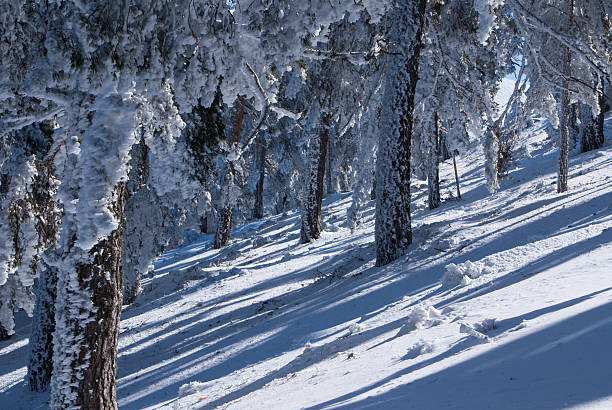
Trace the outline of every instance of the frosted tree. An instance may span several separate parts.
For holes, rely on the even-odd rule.
[[[347,211],[347,224],[352,231],[360,224],[361,218],[361,207],[371,196],[373,188],[379,133],[381,126],[382,103],[381,98],[381,92],[385,71],[384,65],[379,67],[380,73],[371,80],[370,90],[368,95],[364,100],[358,118],[357,126],[358,142],[359,147],[357,157],[355,161],[356,175],[355,183],[353,187],[353,195],[351,205]]]
[[[524,52],[529,62],[525,72],[531,84],[527,93],[527,105],[547,117],[560,132],[557,191],[561,193],[568,189],[568,161],[570,146],[570,106],[572,102],[578,100],[588,105],[595,116],[599,114],[599,97],[605,98],[605,93],[600,84],[610,81],[610,53],[607,44],[610,27],[610,8],[607,3],[597,0],[580,1],[566,0],[559,2],[544,1],[540,2],[521,2],[514,0],[507,0],[506,5],[516,18],[516,24],[521,35],[525,37],[525,47]],[[558,109],[553,96],[560,93]]]
[[[301,242],[306,243],[318,238],[322,230],[322,200],[326,187],[328,192],[336,192],[341,186],[339,180],[347,180],[343,185],[349,185],[346,173],[351,172],[358,149],[358,143],[357,132],[350,132],[355,126],[361,113],[367,106],[376,85],[370,85],[369,77],[375,73],[379,65],[370,62],[375,58],[377,42],[375,27],[370,22],[367,14],[363,13],[354,21],[348,18],[331,26],[327,41],[322,41],[309,51],[313,56],[308,72],[311,79],[308,85],[311,94],[312,106],[309,113],[309,126],[305,131],[309,133],[308,152],[308,166],[305,177],[302,209]],[[320,56],[326,56],[327,60],[320,60]]]
[[[53,158],[48,158],[53,130],[53,123],[42,123],[29,126],[21,130],[10,133],[2,138],[2,157],[1,168],[2,182],[0,190],[0,228],[7,239],[0,251],[0,294],[2,294],[0,312],[0,325],[6,332],[7,336],[13,333],[13,308],[24,308],[28,314],[32,315],[35,299],[32,290],[43,252],[55,243],[58,226],[59,212],[55,203],[51,198],[56,187],[56,182],[50,162]]]
[[[311,124],[307,129],[311,136],[309,143],[308,154],[308,170],[305,176],[303,204],[300,235],[302,243],[307,243],[318,238],[323,229],[322,226],[322,203],[324,187],[324,180],[327,150],[329,142],[331,114],[329,112],[329,108],[321,109],[317,101],[310,113],[311,119]],[[318,89],[324,89],[323,85]]]
[[[419,67],[426,1],[422,0],[417,2],[395,3],[391,13],[390,32],[388,37],[390,45],[390,53],[387,57],[387,72],[384,85],[383,109],[376,169],[376,265],[381,266],[391,262],[403,254],[412,241],[411,217],[410,208],[411,199],[410,190],[410,153],[413,121],[414,99]]]
[[[361,209],[364,203],[370,199],[371,194],[378,147],[377,142],[381,122],[380,113],[380,92],[376,90],[375,95],[359,118],[358,130],[360,137],[357,171],[355,183],[353,187],[353,195],[351,204],[347,212],[347,222],[350,229],[353,230],[361,223]]]
[[[267,164],[267,143],[268,141],[267,134],[263,134],[256,140],[256,173],[257,177],[254,208],[253,209],[253,218],[260,219],[264,217],[264,186]]]
[[[151,164],[149,180],[158,197],[179,193],[188,199],[189,185],[183,185],[181,162],[173,159],[185,150],[175,150],[183,125],[176,104],[187,113],[200,97],[204,106],[210,106],[221,75],[224,79],[221,89],[225,103],[230,105],[240,94],[253,101],[261,116],[253,130],[257,130],[277,103],[278,73],[302,55],[304,39],[315,34],[325,35],[330,22],[341,20],[347,11],[357,17],[364,6],[372,15],[382,12],[379,2],[365,1],[360,3],[335,1],[252,2],[249,7],[233,8],[233,3],[136,1],[127,4],[106,0],[85,2],[5,2],[1,4],[0,50],[5,57],[0,63],[4,77],[0,86],[4,129],[56,118],[60,127],[54,134],[52,149],[59,149],[54,162],[60,183],[56,197],[63,210],[58,252],[49,265],[57,270],[57,286],[51,402],[51,408],[117,408],[115,391],[117,343],[122,297],[122,271],[128,167],[132,147],[139,142],[144,131]],[[402,74],[416,74],[408,67],[417,61],[421,13],[414,4],[396,7],[392,52],[409,51],[402,56],[393,56],[388,66],[393,68],[386,88],[390,103],[384,117],[390,146],[378,163],[393,165],[393,158],[406,158],[411,120],[409,115],[415,80]],[[404,182],[409,181],[409,169],[379,165],[379,187],[387,185],[390,203],[380,202],[377,240],[382,251],[378,262],[383,263],[398,255],[409,242],[405,233],[409,223],[409,191]],[[258,132],[252,131],[243,143],[235,144],[226,154],[230,162],[240,158]],[[403,86],[393,92],[395,83]],[[400,189],[400,197],[391,194]]]

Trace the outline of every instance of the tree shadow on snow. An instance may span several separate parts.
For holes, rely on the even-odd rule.
[[[450,356],[446,352],[423,363],[407,367],[372,384],[315,406],[310,409],[335,408],[358,409],[374,408],[395,409],[415,408],[422,409],[533,409],[550,410],[587,403],[612,396],[612,356],[608,353],[612,342],[612,303],[607,303],[571,317],[502,345],[424,377],[408,382],[402,382],[401,378],[418,368]],[[393,383],[397,386],[378,395],[375,391],[388,383]]]

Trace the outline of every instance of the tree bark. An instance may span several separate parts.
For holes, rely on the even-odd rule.
[[[453,150],[452,156],[453,160],[454,171],[456,183],[457,199],[457,200],[461,200],[460,185],[457,167],[456,162],[456,150]]]
[[[370,200],[376,200],[376,173],[374,170],[373,175],[372,182],[372,186],[370,196]]]
[[[335,190],[333,186],[332,165],[332,147],[331,134],[327,142],[327,157],[326,176],[327,194],[335,193]]]
[[[581,120],[580,129],[580,133],[581,141],[580,139],[581,152],[586,152],[600,148],[597,133],[597,117],[594,117],[590,106],[583,103],[578,103],[580,122]]]
[[[605,141],[604,128],[604,124],[606,105],[606,100],[605,93],[606,91],[604,78],[602,76],[600,86],[601,93],[598,99],[599,113],[595,121],[595,134],[594,149],[598,149],[603,147]]]
[[[135,271],[133,277],[128,285],[124,286],[124,295],[123,304],[126,305],[132,304],[136,299],[141,289],[141,272]]]
[[[565,80],[565,87],[562,91],[561,100],[560,127],[560,148],[558,162],[558,171],[557,192],[562,193],[568,191],[569,160],[570,142],[570,134],[569,130],[570,120],[570,80]],[[572,72],[571,61],[572,63],[572,54],[570,49],[566,47],[566,58],[564,62],[563,73],[569,78]],[[573,25],[574,19],[574,0],[570,0],[568,13],[569,15],[569,26],[570,32]]]
[[[376,265],[381,266],[389,263],[403,255],[412,241],[410,205],[411,201],[410,186],[410,161],[415,89],[418,76],[426,0],[406,2],[397,2],[392,13],[391,33],[389,38],[392,49],[388,57],[386,79],[383,103],[383,123],[379,143],[379,154],[377,158],[376,185]]]
[[[56,330],[54,334],[54,362],[51,399],[51,408],[77,407],[84,409],[118,409],[116,398],[116,378],[119,323],[123,296],[122,263],[124,224],[125,183],[119,183],[116,188],[110,206],[119,223],[117,228],[105,239],[100,241],[87,252],[87,256],[77,259],[74,272],[58,271],[58,303],[56,307]]]
[[[2,341],[10,339],[11,335],[10,336],[8,332],[0,323],[0,341]],[[0,303],[1,305],[1,301]]]
[[[318,134],[318,141],[316,141],[311,154],[310,173],[305,187],[306,193],[302,212],[301,225],[301,243],[308,243],[318,238],[322,230],[322,202],[324,186],[324,179],[326,164],[327,147],[329,140],[330,115],[324,112]]]
[[[116,396],[116,378],[119,325],[122,302],[122,285],[123,214],[125,187],[124,183],[118,186],[119,193],[116,208],[121,220],[120,227],[112,233],[108,239],[101,242],[92,249],[90,254],[93,258],[93,263],[77,265],[77,275],[92,291],[93,296],[92,301],[97,310],[96,320],[88,323],[86,329],[85,338],[90,356],[88,368],[79,388],[79,401],[85,409],[117,409]]]
[[[126,211],[128,223],[126,227],[126,235],[133,234],[133,229],[130,225],[130,218],[134,212],[140,212],[134,209],[138,202],[143,199],[138,194],[149,188],[146,186],[150,172],[150,164],[149,160],[150,150],[143,138],[141,138],[140,142],[132,147],[130,156],[134,167],[134,173],[128,176],[128,181],[126,189]],[[128,305],[135,301],[141,289],[141,272],[133,268],[130,264],[129,259],[131,255],[127,254],[124,248],[123,295],[124,293],[123,304]],[[131,239],[127,235],[126,240]],[[129,246],[128,242],[123,244]]]
[[[58,273],[56,267],[44,264],[38,280],[36,304],[33,317],[32,326],[32,330],[29,343],[31,350],[28,365],[28,380],[31,391],[47,391],[51,379],[53,366],[53,334],[55,330],[55,307],[57,292],[57,285]]]
[[[258,160],[259,176],[258,181],[256,186],[255,199],[254,214],[254,218],[259,219],[264,218],[264,192],[265,170],[265,165],[267,152],[265,136],[264,138],[263,136],[258,139],[259,156]]]
[[[230,236],[231,228],[232,208],[233,202],[234,177],[235,173],[234,165],[230,162],[227,167],[223,181],[221,208],[217,214],[217,223],[213,245],[214,249],[219,249],[225,246],[229,240]]]
[[[218,220],[214,239],[213,243],[214,249],[219,249],[227,245],[230,237],[232,209],[231,206],[227,206],[218,211]]]
[[[441,202],[440,193],[439,167],[440,155],[441,155],[438,118],[438,114],[434,112],[434,139],[435,137],[434,158],[430,158],[431,162],[430,171],[428,177],[428,201],[429,209],[432,210],[438,208]]]

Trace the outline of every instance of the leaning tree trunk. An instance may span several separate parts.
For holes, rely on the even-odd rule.
[[[265,165],[267,152],[266,141],[265,137],[261,136],[258,140],[258,152],[259,156],[258,160],[259,176],[256,186],[254,211],[253,215],[255,219],[260,219],[264,217],[264,192],[265,170]]]
[[[569,92],[570,83],[569,79],[565,81],[565,86],[562,91],[561,100],[560,127],[560,147],[558,163],[558,171],[557,192],[562,193],[568,191],[569,160],[570,142],[570,134],[569,130],[570,120],[570,90]],[[566,56],[563,68],[563,74],[569,78],[572,72],[571,64],[572,60],[572,54],[569,48],[565,48]],[[574,19],[574,0],[570,0],[569,5],[569,26],[570,32],[573,25]]]
[[[51,408],[117,409],[116,392],[116,371],[119,324],[123,296],[122,291],[122,256],[123,244],[125,183],[120,183],[116,188],[109,207],[119,222],[118,227],[105,239],[98,242],[84,255],[73,261],[71,253],[66,256],[65,267],[69,267],[74,263],[74,271],[60,269],[58,274],[56,314],[56,330],[54,334],[54,356],[51,401]]]
[[[324,185],[324,179],[326,164],[326,155],[328,147],[330,127],[330,114],[322,114],[322,121],[318,133],[318,140],[312,144],[310,156],[310,172],[307,179],[305,189],[306,191],[301,218],[301,243],[308,243],[318,238],[322,230],[322,204]]]
[[[411,201],[410,186],[410,162],[415,88],[417,83],[426,0],[408,2],[398,1],[394,7],[390,39],[393,49],[388,57],[383,112],[383,124],[380,136],[376,175],[376,227],[375,231],[377,266],[388,264],[404,254],[412,240],[410,205]]]
[[[434,112],[434,136],[435,140],[433,156],[430,159],[431,163],[429,168],[428,183],[428,199],[429,209],[432,210],[438,208],[441,202],[440,191],[439,165],[440,157],[440,142],[439,133],[438,114]]]

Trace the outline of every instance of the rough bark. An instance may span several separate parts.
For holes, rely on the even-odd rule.
[[[227,206],[218,211],[218,218],[213,245],[215,249],[219,249],[225,246],[229,240],[230,236],[232,210],[231,206]]]
[[[258,158],[258,163],[259,177],[256,186],[255,199],[254,214],[254,218],[259,219],[264,218],[264,192],[265,170],[265,164],[267,152],[265,137],[261,136],[258,140]]]
[[[130,281],[130,284],[126,284],[124,287],[124,293],[123,304],[126,305],[132,304],[136,299],[140,291],[141,287],[141,272],[136,271]]]
[[[452,155],[454,170],[456,185],[457,196],[457,200],[461,200],[460,185],[457,167],[456,160],[456,152],[454,149]]]
[[[28,365],[28,383],[32,391],[45,391],[49,386],[52,374],[53,364],[53,334],[55,330],[55,306],[57,291],[57,268],[44,264],[39,277],[37,287],[37,296],[32,325],[32,331],[29,342],[31,350]]]
[[[51,397],[51,408],[77,407],[83,409],[118,409],[116,398],[116,378],[119,323],[123,297],[122,264],[124,222],[125,183],[120,183],[116,188],[110,206],[119,223],[117,228],[107,238],[100,241],[87,252],[87,256],[77,258],[74,266],[75,272],[58,271],[58,303],[56,307],[56,325],[63,324],[54,332],[54,362]],[[68,254],[65,266],[70,266],[71,254]]]
[[[129,235],[138,230],[130,226],[131,217],[134,212],[141,212],[138,208],[138,201],[142,201],[141,190],[146,186],[150,170],[149,160],[150,150],[143,138],[139,143],[133,146],[131,152],[131,159],[134,169],[129,173],[126,195],[126,207],[125,212],[127,216],[126,235]],[[130,263],[129,254],[124,247],[123,295],[123,305],[129,305],[135,301],[141,289],[141,272],[133,267]],[[124,245],[129,247],[129,242],[125,242]],[[134,218],[135,222],[138,219]]]
[[[410,186],[410,161],[415,89],[418,78],[419,58],[422,45],[422,35],[424,22],[425,0],[408,2],[397,2],[392,13],[391,32],[389,38],[393,48],[388,56],[387,70],[383,103],[383,123],[379,143],[379,154],[377,158],[376,187],[376,261],[377,266],[388,264],[404,254],[412,240],[410,205],[411,201]]]
[[[330,116],[327,114],[322,114],[322,119],[317,139],[311,152],[310,173],[305,187],[306,193],[302,212],[301,225],[301,243],[307,243],[319,238],[322,228],[322,202],[324,186],[324,179],[326,164],[327,147],[329,140],[329,132]]]
[[[229,240],[231,228],[232,206],[234,199],[232,198],[234,186],[235,169],[233,164],[229,161],[223,180],[221,207],[217,214],[217,221],[213,245],[215,249],[219,249],[225,246]]]
[[[332,145],[331,134],[327,142],[327,157],[326,176],[327,194],[336,193],[333,185],[332,164]]]
[[[591,107],[586,104],[579,103],[579,114],[581,123],[580,128],[580,133],[581,141],[580,139],[581,152],[586,152],[600,148],[597,132],[597,117],[594,117],[592,113]]]
[[[595,140],[593,145],[594,149],[598,149],[603,147],[605,141],[604,128],[605,110],[606,112],[605,82],[602,77],[600,88],[601,93],[598,98],[599,113],[595,120]]]
[[[441,200],[440,193],[439,164],[441,153],[441,149],[438,119],[438,114],[434,113],[434,131],[435,145],[434,158],[431,159],[432,163],[429,171],[428,180],[428,203],[430,211],[440,206]]]
[[[10,336],[8,332],[1,324],[0,326],[0,341],[2,341],[10,339],[11,335]]]
[[[561,98],[560,129],[560,146],[558,162],[558,171],[557,192],[562,193],[568,190],[569,159],[570,143],[570,132],[569,128],[570,122],[570,80],[565,80],[565,87],[562,91]],[[569,78],[572,72],[571,64],[572,60],[572,54],[569,48],[565,48],[566,56],[564,63],[563,70],[564,75]],[[570,0],[569,5],[569,24],[570,32],[574,21],[574,0]]]
[[[77,265],[77,273],[83,284],[89,287],[93,295],[92,300],[97,312],[96,320],[88,323],[86,329],[85,338],[90,356],[87,370],[79,388],[79,398],[78,403],[85,409],[117,409],[116,394],[116,378],[119,326],[122,302],[122,258],[124,219],[123,214],[124,206],[125,184],[119,184],[115,211],[120,222],[118,229],[113,232],[109,238],[96,245],[90,252],[93,259],[92,263]]]

